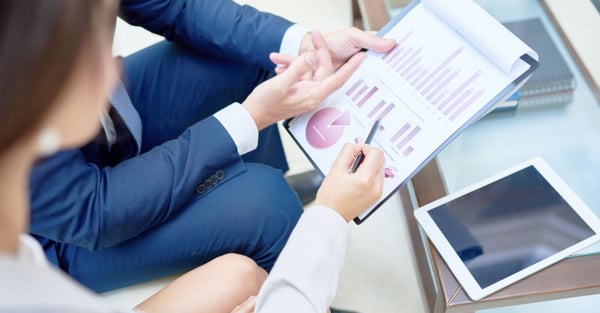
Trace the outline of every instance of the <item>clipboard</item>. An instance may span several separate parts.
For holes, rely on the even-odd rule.
[[[363,143],[365,135],[376,120],[382,120],[372,145],[383,149],[386,161],[383,197],[354,220],[359,225],[370,216],[403,185],[455,138],[470,125],[493,109],[494,105],[507,99],[524,84],[538,66],[536,53],[474,2],[470,0],[414,0],[378,32],[377,36],[396,39],[397,45],[386,53],[368,51],[365,60],[343,86],[323,101],[316,109],[284,121],[283,126],[313,165],[322,175],[326,174],[341,148],[346,142]]]

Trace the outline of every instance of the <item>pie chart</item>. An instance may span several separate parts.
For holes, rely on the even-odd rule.
[[[350,125],[351,119],[350,113],[347,111],[342,112],[336,108],[328,107],[329,108],[324,108],[316,112],[308,121],[306,131],[306,137],[308,142],[312,147],[320,149],[328,148],[338,142],[342,136],[346,126]]]

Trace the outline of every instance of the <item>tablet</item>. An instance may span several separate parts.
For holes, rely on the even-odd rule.
[[[415,210],[414,216],[467,294],[473,300],[478,300],[550,265],[600,240],[600,220],[541,158],[534,158]]]

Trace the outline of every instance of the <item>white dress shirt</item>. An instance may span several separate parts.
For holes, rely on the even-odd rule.
[[[214,114],[214,116],[224,127],[232,138],[237,147],[239,156],[252,151],[258,146],[258,130],[254,121],[248,112],[238,103],[233,103]],[[298,24],[294,24],[285,32],[280,48],[280,53],[297,56],[299,52],[300,43],[309,30]]]
[[[278,313],[282,312],[293,313],[325,313],[330,305],[336,292],[339,278],[344,262],[349,229],[348,224],[340,214],[329,208],[321,206],[315,206],[305,210],[259,293],[255,310],[258,313]]]
[[[40,313],[120,313],[124,312],[132,313],[132,309],[124,309],[118,308],[80,285],[65,274],[49,264],[41,247],[35,239],[28,235],[22,235],[20,239],[19,256],[4,254],[0,254],[0,312]]]

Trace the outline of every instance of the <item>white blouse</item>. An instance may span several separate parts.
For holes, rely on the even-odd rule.
[[[305,210],[277,261],[273,269],[260,291],[255,312],[260,313],[278,313],[282,312],[317,313],[326,312],[335,294],[340,273],[343,267],[349,230],[348,225],[341,215],[327,207],[316,206]],[[22,235],[19,256],[0,254],[0,313],[41,313],[135,313],[132,309],[117,308],[99,296],[81,286],[67,275],[49,264],[39,243],[29,235]]]
[[[61,271],[50,266],[40,245],[35,239],[28,235],[22,235],[20,239],[20,247],[18,256],[0,253],[0,313],[10,312],[27,313],[31,312],[58,313],[108,313],[135,312],[130,309],[119,309],[91,291],[84,288]]]
[[[326,312],[336,293],[340,273],[343,268],[349,234],[349,225],[340,214],[329,208],[322,206],[314,206],[306,209],[302,215],[259,293],[255,312],[260,313],[319,313]]]

